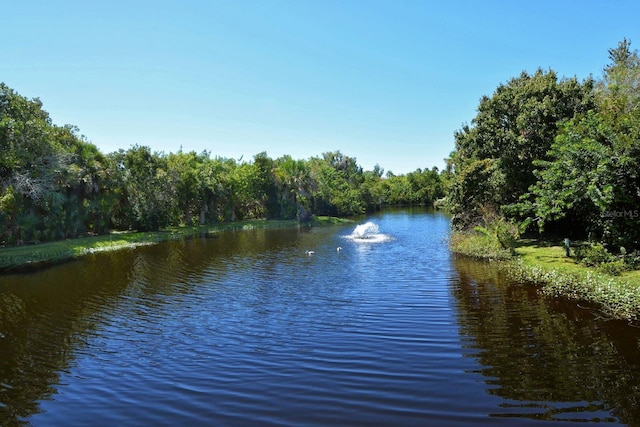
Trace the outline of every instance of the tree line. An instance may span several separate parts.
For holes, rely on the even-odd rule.
[[[612,253],[640,250],[640,61],[637,50],[631,50],[631,42],[625,39],[608,51],[610,62],[603,69],[601,78],[559,78],[554,71],[538,69],[534,74],[524,73],[498,86],[494,93],[481,99],[474,119],[455,133],[455,148],[447,162],[447,169],[451,172],[446,190],[455,228],[465,229],[492,224],[501,224],[524,230],[560,233],[567,237],[586,239],[604,244]]]
[[[272,160],[265,152],[255,155],[250,162],[213,156],[208,152],[154,152],[147,146],[136,146],[105,154],[81,135],[75,126],[55,126],[39,99],[26,99],[1,82],[0,87],[0,246],[59,240],[93,233],[99,234],[114,230],[154,231],[170,226],[207,224],[246,219],[298,219],[303,222],[311,219],[313,215],[354,216],[390,205],[428,205],[445,195],[441,175],[436,167],[396,176],[377,165],[370,171],[364,171],[354,158],[337,151],[298,161],[287,155]]]
[[[101,152],[71,125],[55,126],[39,99],[27,99],[0,82],[0,246],[56,240],[112,230],[156,230],[170,226],[206,224],[254,218],[310,220],[313,215],[354,216],[390,205],[428,205],[443,199],[453,216],[453,227],[463,230],[481,226],[503,227],[511,235],[519,231],[560,232],[569,237],[602,242],[614,251],[640,249],[640,58],[626,38],[609,51],[610,63],[604,67],[601,78],[561,78],[552,70],[537,69],[533,74],[525,72],[498,86],[492,95],[481,98],[475,118],[454,133],[455,147],[443,172],[434,167],[397,176],[377,166],[366,172],[354,158],[336,151],[301,160],[287,155],[274,159],[263,152],[246,161],[212,156],[211,152],[154,152],[147,146],[135,146],[107,154]]]

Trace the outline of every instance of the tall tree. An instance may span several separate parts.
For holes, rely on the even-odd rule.
[[[536,181],[534,160],[545,159],[556,134],[559,123],[593,107],[592,93],[593,81],[589,79],[581,83],[574,78],[558,80],[555,72],[538,69],[533,75],[523,72],[520,76],[500,85],[491,97],[484,96],[480,102],[477,115],[470,124],[455,133],[455,149],[451,157],[454,172],[451,183],[450,202],[458,224],[464,226],[477,220],[483,210],[499,212],[518,201]]]
[[[266,218],[275,218],[279,217],[279,211],[278,192],[275,173],[276,166],[273,160],[268,156],[266,152],[262,152],[255,155],[253,159],[253,164],[255,175],[255,195],[260,198],[263,212],[262,216]]]
[[[313,179],[317,182],[317,190],[314,195],[314,211],[319,214],[343,216],[350,216],[365,213],[365,208],[360,187],[364,177],[362,169],[354,159],[337,151],[324,153],[322,158],[315,157],[310,160],[311,171]]]
[[[167,172],[167,157],[157,153],[152,153],[150,148],[145,146],[134,146],[126,151],[122,150],[114,154],[120,168],[121,178],[124,188],[121,194],[124,198],[122,213],[124,217],[121,222],[139,230],[150,231],[157,230],[172,223],[172,213],[176,208],[175,203],[176,199],[175,182]]]
[[[538,183],[531,188],[535,198],[531,204],[531,208],[540,226],[548,228],[560,223],[566,231],[584,235],[588,233],[615,247],[640,248],[640,229],[637,225],[640,202],[640,174],[637,167],[640,157],[640,61],[637,51],[631,51],[629,42],[625,39],[616,48],[609,51],[611,63],[605,67],[603,78],[597,85],[597,108],[587,113],[578,115],[562,127],[549,154],[549,160],[539,162]]]
[[[108,168],[105,157],[72,126],[56,126],[52,124],[47,112],[42,109],[42,103],[37,99],[30,100],[19,95],[5,85],[0,83],[0,222],[1,234],[8,243],[47,240],[74,237],[87,231],[100,232],[109,227],[109,213]]]
[[[294,160],[290,155],[286,155],[276,160],[276,179],[281,192],[280,201],[280,217],[285,219],[292,218],[297,218],[303,221],[309,219],[311,214],[312,196],[312,192],[315,187],[315,182],[311,179],[310,170],[308,164],[305,160]]]
[[[168,175],[175,184],[176,195],[175,206],[177,211],[172,217],[174,221],[180,218],[179,222],[189,225],[193,225],[200,222],[200,213],[203,204],[202,195],[203,195],[202,186],[201,172],[203,168],[203,158],[194,152],[184,153],[180,149],[177,153],[168,155],[167,160]]]

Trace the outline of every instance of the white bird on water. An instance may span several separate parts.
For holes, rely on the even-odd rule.
[[[306,250],[306,255],[310,256],[315,254],[315,251]]]
[[[337,247],[336,251],[337,249],[337,252],[340,252],[342,249],[342,247],[338,246],[340,247]]]

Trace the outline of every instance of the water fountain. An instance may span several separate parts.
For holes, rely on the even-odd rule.
[[[351,235],[354,239],[364,239],[371,238],[379,234],[379,229],[378,225],[371,222],[367,222],[363,224],[359,224],[354,230]]]
[[[346,236],[346,238],[359,242],[383,242],[389,240],[390,236],[380,233],[378,225],[372,222],[366,222],[357,226],[350,235]]]

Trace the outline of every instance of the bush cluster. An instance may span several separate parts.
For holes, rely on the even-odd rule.
[[[618,254],[612,254],[602,243],[588,243],[577,246],[574,250],[575,257],[581,263],[590,267],[594,267],[600,272],[611,275],[619,275],[624,272],[634,270],[640,268],[640,251],[635,251],[628,254],[624,247],[619,248]]]

